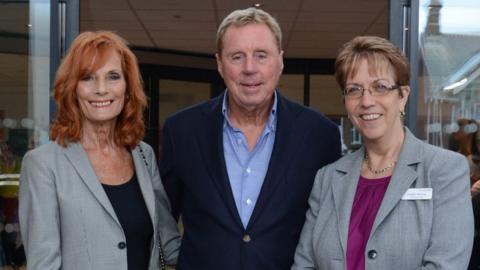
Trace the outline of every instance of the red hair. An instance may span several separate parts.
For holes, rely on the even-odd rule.
[[[146,133],[143,118],[143,112],[147,104],[137,60],[135,56],[122,38],[113,32],[104,31],[96,32],[83,32],[74,40],[67,54],[62,61],[57,71],[54,85],[53,94],[57,107],[57,114],[50,130],[50,139],[56,141],[61,145],[65,147],[68,142],[79,142],[82,129],[82,115],[76,93],[77,85],[80,79],[103,66],[109,56],[114,50],[120,55],[126,83],[125,103],[121,112],[118,116],[114,130],[114,142],[118,145],[132,148],[136,146]]]

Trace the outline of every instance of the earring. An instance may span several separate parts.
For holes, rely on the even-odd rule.
[[[405,112],[404,111],[400,111],[400,116],[402,119],[405,118]]]

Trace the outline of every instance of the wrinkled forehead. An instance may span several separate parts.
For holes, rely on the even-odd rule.
[[[346,77],[347,81],[355,77],[358,72],[363,61],[366,61],[368,67],[368,71],[369,75],[373,77],[389,78],[391,77],[395,82],[397,79],[395,75],[395,70],[389,60],[384,56],[380,54],[376,53],[365,53],[361,54],[357,54],[353,59],[349,69]]]

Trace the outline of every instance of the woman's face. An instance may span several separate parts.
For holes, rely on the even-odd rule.
[[[126,82],[122,68],[120,55],[114,50],[106,59],[105,64],[92,73],[85,76],[78,82],[76,91],[77,97],[83,116],[84,124],[103,124],[107,122],[114,122],[122,110],[125,102]]]
[[[390,140],[399,134],[403,134],[403,124],[399,113],[404,110],[410,89],[406,86],[402,86],[403,96],[401,98],[397,90],[392,90],[381,96],[372,96],[372,86],[381,85],[388,87],[393,87],[396,83],[393,67],[388,62],[383,65],[377,65],[382,68],[375,70],[369,70],[369,62],[365,59],[360,59],[358,63],[356,75],[347,77],[346,87],[356,86],[365,88],[362,96],[356,98],[345,96],[345,102],[346,110],[350,119],[353,124],[361,133],[365,142],[370,141],[377,141]]]

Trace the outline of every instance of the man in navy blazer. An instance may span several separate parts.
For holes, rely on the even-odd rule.
[[[168,118],[164,126],[163,158],[160,164],[161,176],[175,216],[181,215],[184,227],[184,234],[177,266],[179,270],[210,270],[214,269],[229,270],[276,270],[291,269],[294,253],[305,218],[308,197],[312,187],[315,174],[319,168],[340,158],[340,141],[338,127],[319,113],[290,101],[275,90],[283,68],[283,56],[280,27],[273,17],[259,9],[249,8],[232,12],[222,22],[217,33],[217,61],[218,69],[228,89],[222,95],[211,100],[179,112]]]

